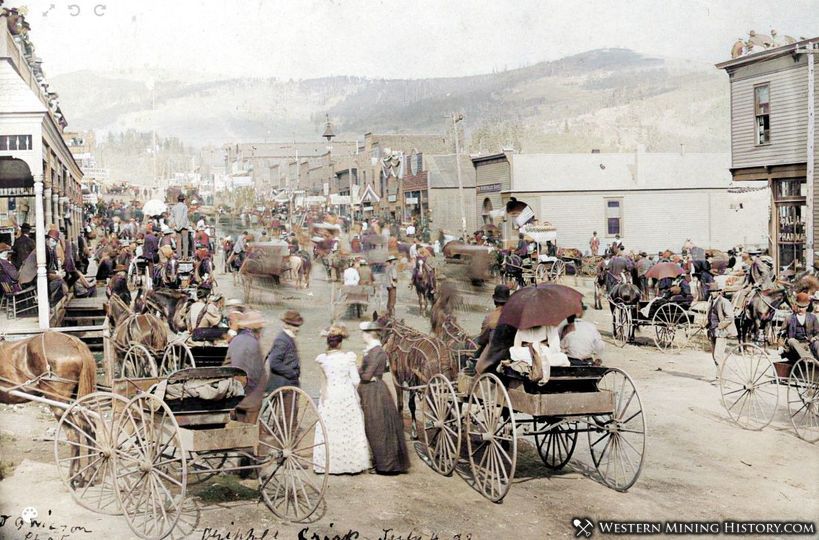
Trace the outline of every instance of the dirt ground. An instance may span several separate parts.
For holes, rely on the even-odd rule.
[[[628,371],[638,387],[648,425],[646,456],[641,477],[626,494],[604,487],[595,477],[586,438],[581,436],[571,462],[561,473],[548,474],[534,450],[520,443],[516,478],[502,505],[489,502],[457,475],[442,477],[431,470],[414,454],[410,473],[393,477],[367,475],[330,477],[325,507],[313,523],[296,525],[279,522],[257,499],[204,504],[197,496],[188,498],[191,508],[174,537],[226,539],[275,538],[364,538],[407,539],[575,537],[574,519],[716,521],[729,519],[815,521],[819,511],[819,444],[808,444],[793,435],[781,396],[778,414],[770,426],[759,432],[746,431],[731,423],[721,405],[718,387],[711,383],[716,373],[709,353],[689,349],[677,354],[661,354],[641,336],[642,345],[608,346],[604,363]],[[11,517],[1,521],[0,538],[133,538],[123,516],[100,516],[75,504],[57,476],[48,429],[56,425],[51,415],[40,404],[0,408],[0,448],[6,477],[0,483],[0,514]],[[299,309],[306,321],[298,339],[302,362],[302,386],[317,399],[322,376],[312,359],[325,348],[318,332],[331,321],[329,302],[334,288],[324,279],[322,268],[314,268],[314,280],[308,292],[282,288],[275,299],[267,292],[261,307],[270,322],[263,338],[265,352],[278,330],[278,316],[287,308]],[[399,288],[398,314],[414,327],[428,331],[428,323],[420,317],[414,295],[403,283]],[[16,519],[28,505],[37,509],[40,519],[55,529],[31,529]],[[486,310],[459,313],[460,323],[476,334]],[[608,336],[609,312],[589,310],[587,316]],[[210,481],[213,490],[235,491],[240,484],[234,479],[218,477]],[[220,287],[228,296],[240,296],[228,276],[220,276]],[[347,344],[350,350],[361,351],[363,344],[356,332]],[[589,294],[588,284],[569,278],[565,282]],[[254,480],[243,481],[252,488]]]

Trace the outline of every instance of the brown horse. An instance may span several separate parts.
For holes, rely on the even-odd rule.
[[[127,305],[118,297],[112,296],[107,305],[107,315],[113,329],[111,336],[111,341],[117,353],[117,358],[121,360],[128,349],[134,343],[143,345],[148,351],[154,354],[164,351],[167,344],[167,326],[160,318],[150,313],[140,314],[131,313]]]
[[[161,319],[167,321],[168,327],[175,332],[184,332],[187,328],[186,320],[188,312],[193,301],[189,295],[183,292],[165,288],[161,289],[152,289],[145,297],[145,306],[143,311],[147,313],[153,313]]]
[[[29,400],[8,393],[17,386],[19,391],[61,402],[68,402],[94,392],[96,388],[96,364],[93,356],[86,344],[76,337],[48,330],[42,334],[11,342],[0,339],[0,402],[8,404],[23,403]],[[68,429],[65,434],[73,443],[70,464],[69,475],[73,478],[77,475],[82,457],[86,462],[92,458],[90,449],[85,451],[88,455],[80,456],[80,432],[75,429]],[[51,406],[52,413],[59,421],[64,409],[56,406]],[[83,432],[88,432],[88,426],[79,426]],[[82,482],[86,479],[82,477],[77,482]]]
[[[417,438],[417,427],[415,395],[435,375],[441,373],[452,380],[457,373],[457,362],[453,364],[451,356],[446,353],[446,345],[439,338],[424,334],[394,319],[378,319],[376,313],[374,317],[383,325],[382,336],[383,347],[389,359],[389,365],[395,386],[399,412],[403,413],[403,392],[408,391],[408,405],[412,421],[411,434],[413,438]]]
[[[412,283],[417,295],[419,304],[419,310],[422,315],[430,311],[435,302],[436,288],[436,276],[435,269],[428,264],[425,260],[419,258],[416,263],[416,267],[413,272]]]

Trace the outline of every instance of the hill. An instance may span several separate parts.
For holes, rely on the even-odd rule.
[[[58,91],[72,129],[93,129],[116,133],[131,129],[147,132],[154,128],[163,136],[176,137],[188,145],[220,144],[231,141],[290,139],[316,140],[322,132],[325,112],[329,113],[343,139],[360,138],[364,132],[442,132],[450,127],[444,116],[453,111],[464,112],[469,151],[493,151],[506,144],[528,152],[588,151],[592,147],[607,151],[630,150],[643,143],[649,151],[703,150],[728,151],[728,85],[723,74],[709,65],[679,60],[648,57],[625,49],[601,49],[513,70],[468,77],[390,80],[353,77],[336,77],[296,81],[257,78],[210,80],[194,75],[118,74],[80,72],[54,77],[51,85]],[[157,79],[152,93],[145,80]]]

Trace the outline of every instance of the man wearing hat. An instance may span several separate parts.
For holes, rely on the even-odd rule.
[[[230,342],[226,356],[225,362],[231,366],[242,369],[246,374],[246,379],[244,383],[245,397],[236,408],[236,420],[252,423],[256,422],[267,380],[267,376],[263,360],[259,341],[264,325],[264,319],[261,313],[254,310],[241,315],[236,322],[237,334]]]
[[[392,255],[386,258],[385,276],[387,291],[387,313],[388,317],[394,317],[395,313],[395,308],[397,297],[398,274],[395,265],[396,257]]]
[[[4,283],[8,285],[14,293],[20,292],[21,288],[18,280],[19,278],[18,270],[8,259],[12,252],[10,246],[4,243],[0,243],[0,283]]]
[[[172,207],[171,212],[171,219],[179,239],[177,246],[177,255],[181,258],[185,258],[190,256],[190,239],[189,232],[190,226],[188,214],[188,208],[185,202],[185,195],[180,193],[177,204]]]
[[[737,337],[737,328],[735,323],[734,312],[731,302],[724,295],[724,287],[717,282],[714,282],[709,289],[710,296],[707,314],[708,330],[708,334],[711,339],[714,353],[713,359],[718,368],[720,366],[725,357],[725,351],[728,337]]]
[[[484,349],[488,345],[492,333],[496,327],[504,306],[510,297],[510,290],[508,286],[501,284],[495,286],[492,298],[496,309],[486,315],[482,323],[480,334],[476,337],[475,342],[478,346],[478,350],[475,352],[474,359],[479,358]]]
[[[796,303],[794,314],[789,318],[785,330],[786,340],[782,356],[791,362],[795,362],[801,358],[817,358],[819,351],[817,343],[819,336],[819,322],[814,314],[806,312],[811,302],[811,296],[806,292],[801,292],[796,295]]]
[[[287,310],[281,317],[282,329],[275,339],[267,356],[266,363],[270,372],[266,391],[271,392],[283,386],[300,386],[300,360],[295,338],[304,321],[300,314],[294,310]]]
[[[131,296],[127,281],[127,268],[122,264],[117,264],[114,268],[114,274],[110,279],[107,289],[107,297],[109,298],[114,295],[119,296],[129,307],[131,303]]]
[[[35,249],[35,241],[29,236],[31,228],[28,223],[23,223],[20,229],[20,234],[15,240],[12,249],[11,259],[15,267],[19,270],[23,263]]]

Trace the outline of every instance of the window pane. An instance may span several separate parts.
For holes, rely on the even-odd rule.
[[[619,208],[620,204],[620,202],[616,200],[611,200],[607,201],[607,206],[610,208]]]
[[[611,235],[620,234],[620,218],[607,218],[607,234]]]
[[[769,110],[769,88],[766,84],[765,86],[760,86],[755,88],[755,102],[757,114],[768,114]]]

